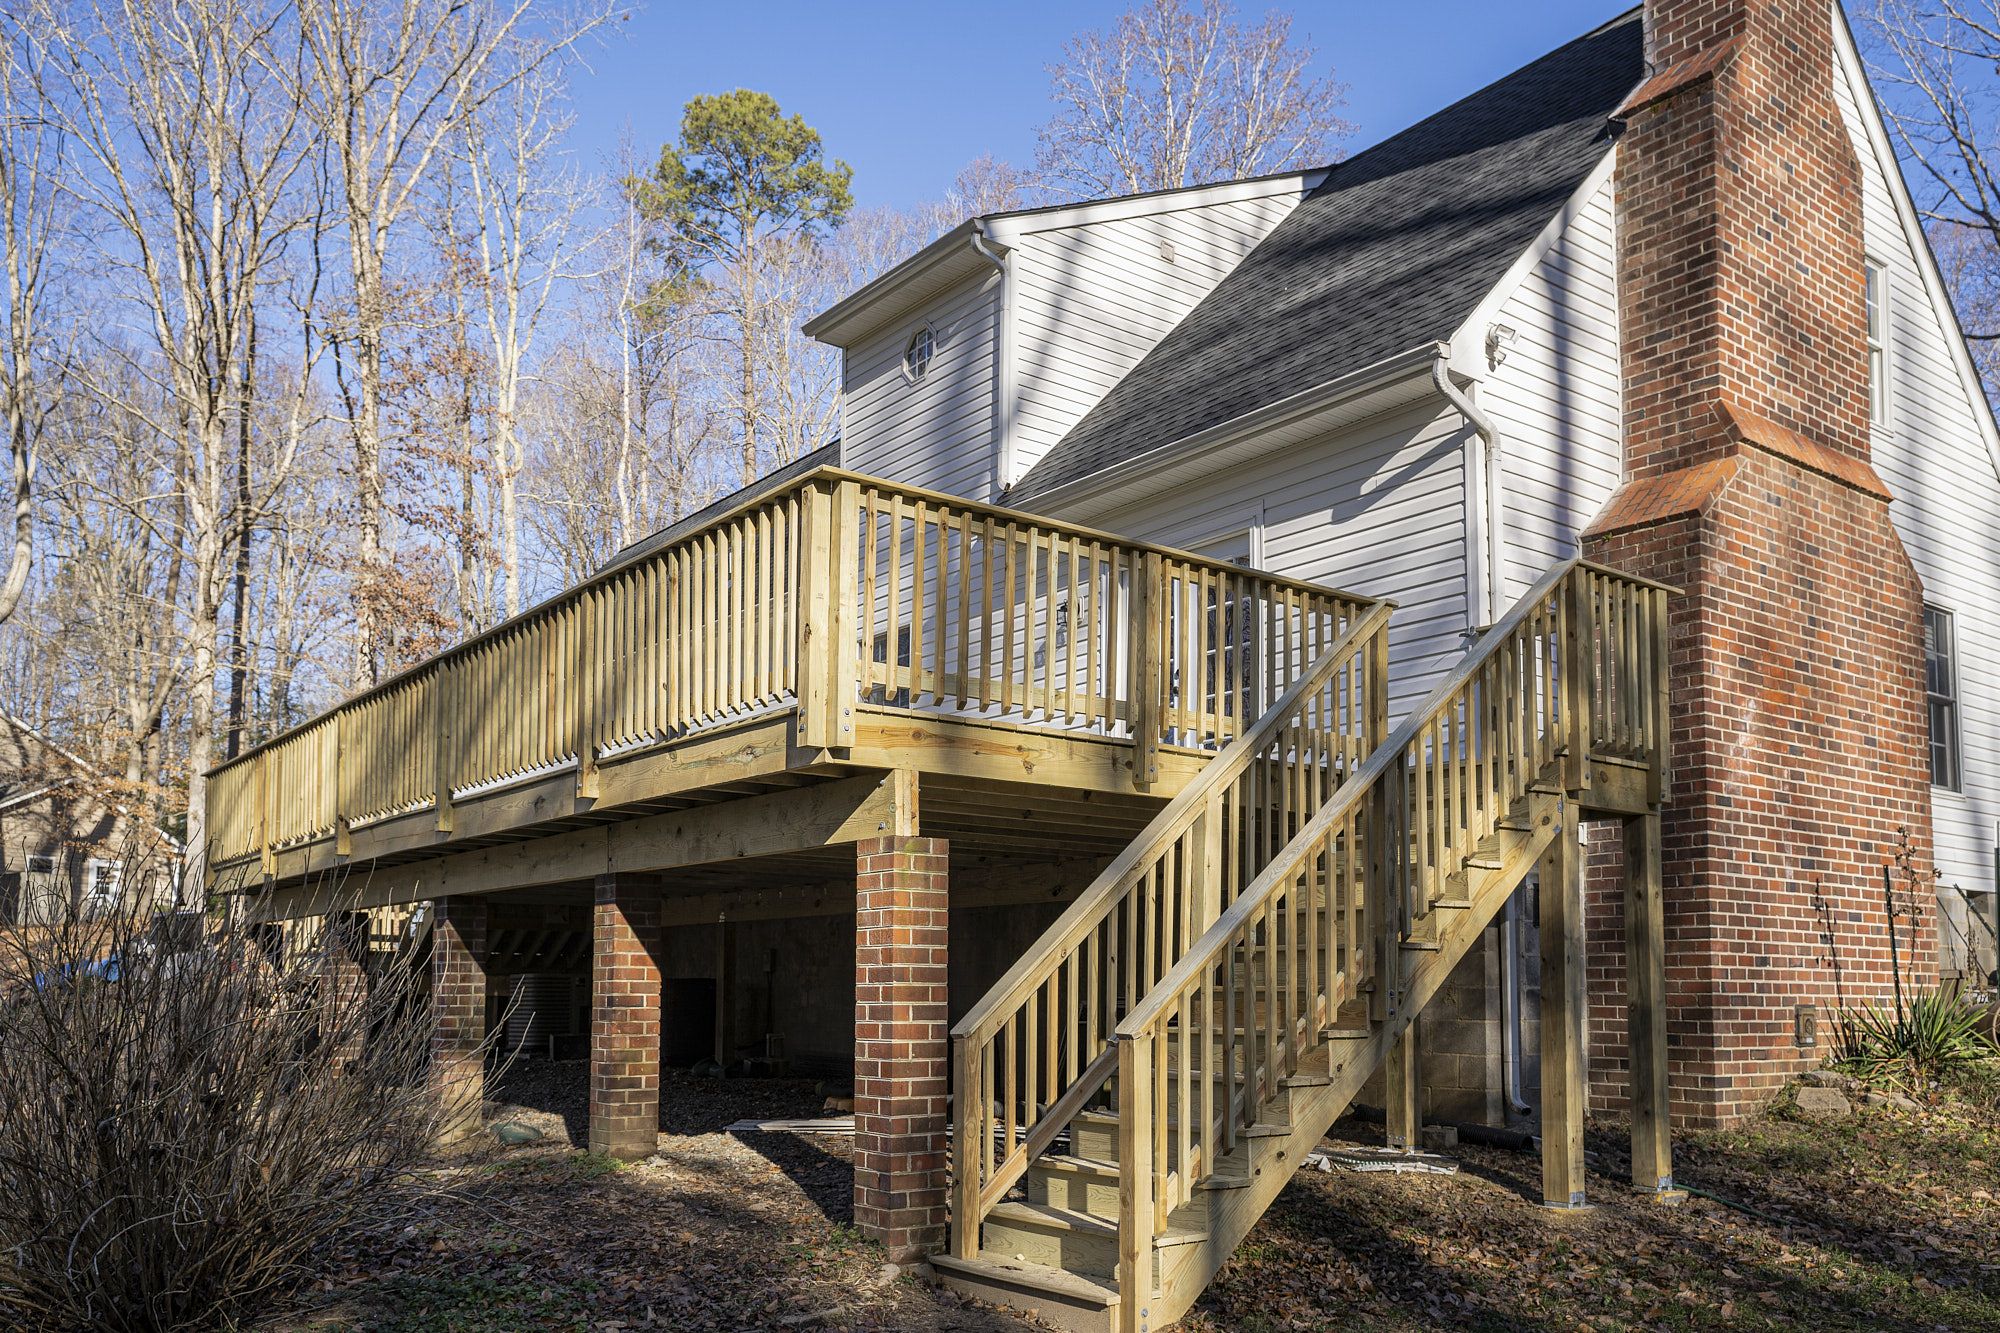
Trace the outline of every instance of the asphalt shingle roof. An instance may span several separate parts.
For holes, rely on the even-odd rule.
[[[1342,164],[1022,478],[1012,494],[1023,499],[1098,472],[1423,344],[1448,338],[1576,190],[1612,144],[1610,116],[1645,75],[1641,15],[1635,9]]]

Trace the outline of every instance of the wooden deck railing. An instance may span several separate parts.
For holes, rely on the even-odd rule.
[[[1223,747],[1339,635],[1370,601],[1064,523],[825,468],[744,501],[715,520],[381,684],[213,771],[208,805],[212,865],[261,860],[268,874],[283,850],[330,840],[343,853],[359,827],[427,814],[440,835],[452,831],[455,805],[523,781],[573,770],[579,795],[595,796],[600,765],[778,709],[796,709],[799,743],[829,750],[852,744],[862,706],[917,708],[1022,726],[1094,733],[1131,742],[1140,781],[1155,778],[1160,746]]]
[[[1137,1308],[1151,1292],[1153,1240],[1248,1127],[1347,1002],[1368,993],[1379,1018],[1402,1016],[1409,942],[1428,939],[1450,878],[1536,782],[1585,785],[1592,747],[1603,744],[1656,766],[1664,759],[1667,591],[1655,585],[1577,562],[1554,570],[1475,646],[1464,662],[1349,777],[1120,1023],[1113,1035],[1121,1170],[1120,1281],[1125,1309]]]
[[[1348,778],[1386,733],[1388,603],[1380,603],[1359,617],[1260,718],[1200,773],[1071,905],[955,1028],[954,1247],[962,1258],[977,1253],[980,1222],[1105,1082],[1117,1058],[1109,1037],[1122,1015],[1145,995]]]

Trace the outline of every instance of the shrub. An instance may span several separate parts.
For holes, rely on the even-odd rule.
[[[1952,991],[1934,988],[1893,1009],[1869,1006],[1844,1010],[1839,1021],[1834,1054],[1835,1065],[1871,1082],[1889,1083],[1915,1092],[1957,1075],[1999,1053],[1983,1030],[1986,1015]]]
[[[425,976],[410,948],[371,956],[353,929],[321,931],[320,941],[286,966],[265,931],[229,925],[176,947],[138,921],[74,921],[34,934],[0,933],[0,1326],[145,1332],[232,1326],[250,1306],[295,1282],[313,1248],[354,1227],[385,1223],[405,1204],[439,1130],[440,1105],[426,1086],[430,1007],[421,1001]]]

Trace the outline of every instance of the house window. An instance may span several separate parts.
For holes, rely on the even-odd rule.
[[[115,861],[94,860],[89,863],[88,893],[91,904],[97,906],[110,906],[118,901],[120,887],[120,863]]]
[[[1889,423],[1890,387],[1888,372],[1888,323],[1890,294],[1887,268],[1871,260],[1866,266],[1866,313],[1869,368],[1870,416],[1872,424],[1883,426]]]
[[[879,682],[870,687],[866,700],[871,704],[908,707],[911,701],[911,693],[907,685],[890,690]],[[898,627],[896,667],[907,668],[911,665],[911,631],[909,625]],[[888,635],[886,630],[873,634],[871,654],[873,663],[888,665]]]
[[[906,375],[913,384],[923,378],[933,357],[935,349],[935,337],[932,329],[927,325],[918,329],[912,336],[906,348],[904,367]]]
[[[30,855],[27,859],[27,871],[32,874],[53,874],[55,870],[55,861],[53,857],[48,855]]]
[[[1960,723],[1953,614],[1935,607],[1924,608],[1924,644],[1929,717],[1930,767],[1932,785],[1956,791],[1961,787]]]

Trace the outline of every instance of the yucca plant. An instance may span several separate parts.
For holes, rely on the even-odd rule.
[[[1892,1009],[1871,1005],[1843,1010],[1837,1025],[1834,1065],[1869,1082],[1890,1084],[1914,1092],[2000,1053],[1993,1042],[1982,1030],[1984,1014],[1954,991],[1933,988]]]

